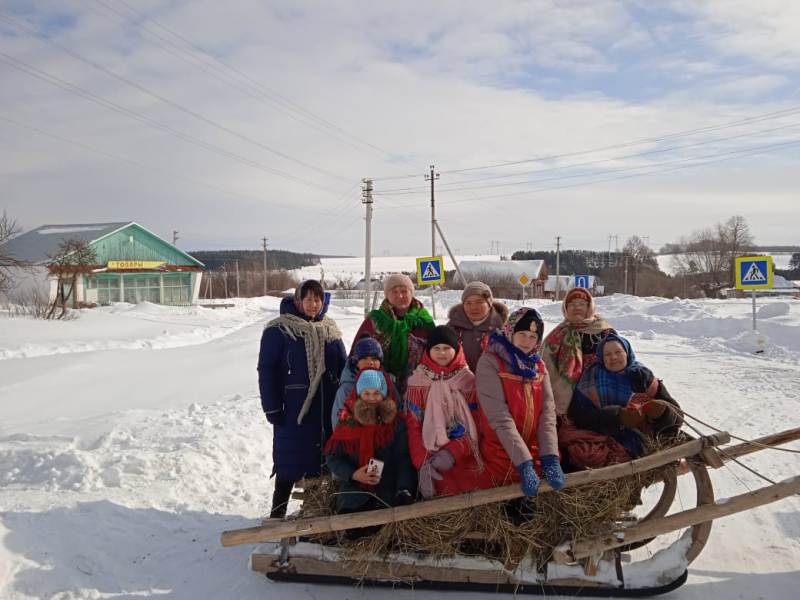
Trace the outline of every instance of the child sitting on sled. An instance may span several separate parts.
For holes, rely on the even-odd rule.
[[[382,371],[367,369],[358,374],[355,386],[339,415],[339,422],[324,449],[328,467],[339,485],[336,497],[336,513],[357,512],[407,504],[413,501],[416,490],[416,474],[409,456],[405,424],[403,418],[399,416],[393,387]]]
[[[479,435],[476,416],[478,409],[474,375],[470,370],[456,332],[448,326],[438,326],[428,336],[426,349],[421,362],[409,379],[406,395],[406,420],[411,460],[419,472],[419,488],[423,497],[453,495],[490,486],[481,484],[480,478],[486,476],[479,452]]]
[[[380,343],[374,338],[365,334],[354,344],[351,356],[348,358],[340,377],[340,383],[335,398],[331,414],[332,429],[336,429],[339,419],[339,415],[347,399],[355,386],[356,379],[359,373],[366,369],[381,370],[384,356]],[[394,384],[394,376],[388,375],[390,383]]]
[[[502,329],[491,334],[488,348],[478,361],[476,379],[478,396],[485,422],[482,426],[481,455],[494,486],[505,485],[512,482],[520,482],[525,496],[535,496],[538,492],[541,474],[555,491],[564,487],[565,478],[559,462],[556,423],[555,403],[546,367],[537,353],[541,344],[544,323],[536,309],[523,307],[514,312]]]

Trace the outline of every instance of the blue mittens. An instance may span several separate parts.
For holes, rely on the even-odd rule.
[[[535,471],[532,460],[529,460],[520,464],[516,467],[519,473],[521,480],[521,487],[524,494],[529,497],[535,496],[537,495],[540,481]]]
[[[554,455],[545,455],[540,457],[543,476],[553,489],[557,491],[562,489],[565,484],[565,476],[561,467],[558,456]]]
[[[549,485],[556,491],[561,490],[565,484],[565,476],[561,468],[558,456],[554,455],[545,455],[540,458],[543,476]],[[540,480],[536,473],[532,459],[521,464],[516,467],[520,475],[522,491],[527,497],[536,496],[538,492]]]

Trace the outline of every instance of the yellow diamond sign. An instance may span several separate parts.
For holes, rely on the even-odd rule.
[[[523,274],[519,276],[518,280],[521,285],[524,286],[528,285],[530,282],[530,278],[525,274]]]

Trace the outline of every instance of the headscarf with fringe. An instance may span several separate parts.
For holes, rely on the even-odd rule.
[[[328,305],[324,305],[320,314],[313,318],[303,317],[296,313],[300,312],[293,298],[287,297],[281,303],[282,314],[268,323],[265,328],[277,327],[285,336],[294,341],[299,339],[303,340],[306,353],[309,383],[307,394],[297,418],[297,422],[299,426],[310,409],[313,399],[317,392],[321,380],[326,368],[325,361],[325,345],[330,342],[341,339],[342,334],[335,322],[324,314]]]
[[[561,308],[565,319],[550,332],[545,339],[544,344],[548,354],[552,357],[559,377],[574,389],[580,378],[584,368],[584,358],[582,348],[582,334],[592,335],[601,338],[607,334],[614,331],[606,319],[596,313],[594,300],[590,293],[583,288],[575,288],[566,295]],[[576,323],[569,321],[566,317],[566,303],[576,297],[580,297],[588,302],[586,318]]]
[[[475,401],[475,388],[474,377],[467,365],[463,349],[459,346],[458,352],[449,365],[443,367],[432,360],[427,350],[424,355],[422,361],[408,381],[407,400],[419,406],[425,405],[422,427],[422,443],[430,454],[444,447],[453,439],[466,435],[474,456],[480,462],[478,430],[468,404]]]

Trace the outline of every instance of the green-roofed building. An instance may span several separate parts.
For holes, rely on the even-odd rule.
[[[135,222],[117,222],[89,224],[45,225],[11,239],[0,247],[0,255],[12,256],[32,266],[25,274],[20,271],[20,280],[13,293],[17,294],[32,287],[46,290],[52,300],[56,296],[58,267],[53,263],[60,247],[66,240],[78,240],[85,243],[94,253],[94,263],[82,269],[76,280],[76,288],[71,295],[72,306],[97,304],[106,305],[116,302],[140,303],[144,301],[169,305],[189,305],[197,302],[204,264]],[[67,266],[59,269],[70,269],[66,259]]]

